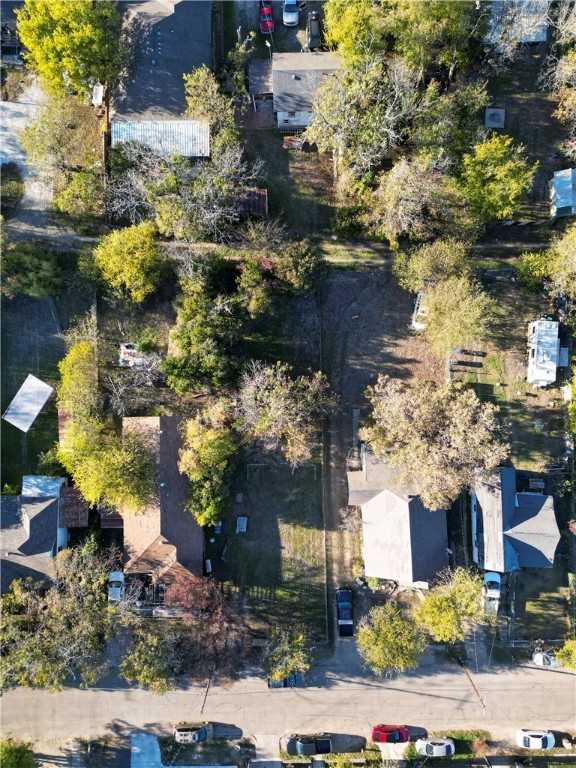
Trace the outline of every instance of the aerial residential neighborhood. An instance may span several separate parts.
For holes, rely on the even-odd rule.
[[[0,9],[1,244],[0,763],[9,767],[398,768],[432,766],[562,766],[576,763],[576,516],[574,505],[576,226],[576,1],[559,0],[3,0]]]

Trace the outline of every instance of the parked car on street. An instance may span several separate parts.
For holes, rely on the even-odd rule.
[[[539,730],[523,729],[516,732],[516,745],[523,748],[530,749],[543,750],[552,749],[555,745],[555,738],[552,732],[545,730]]]
[[[186,722],[182,721],[173,726],[173,736],[176,742],[181,743],[198,743],[211,740],[214,735],[214,729],[212,723],[208,722]]]
[[[410,735],[407,726],[378,724],[372,728],[372,741],[379,743],[404,743],[408,741]]]
[[[280,680],[273,680],[270,678],[267,679],[267,684],[269,688],[286,688],[305,687],[306,684],[304,675],[301,673],[293,673]]]
[[[108,584],[108,601],[111,603],[117,603],[122,599],[124,592],[125,577],[123,571],[114,571],[109,573]]]
[[[485,610],[487,614],[496,615],[499,609],[499,604],[501,596],[501,575],[495,572],[486,572],[483,578],[482,593]]]
[[[353,594],[351,590],[347,589],[338,589],[336,593],[337,609],[338,629],[340,637],[346,637],[353,636],[354,632],[353,617]]]
[[[562,665],[553,652],[539,651],[535,651],[532,655],[532,662],[537,665],[544,667],[557,668],[562,666]]]
[[[293,734],[288,737],[286,744],[286,749],[289,755],[308,756],[312,756],[318,754],[327,754],[332,752],[332,746],[330,736],[324,733],[313,735],[303,735]]]
[[[298,26],[299,22],[299,5],[297,0],[284,0],[283,5],[283,24],[286,26]]]
[[[272,34],[274,31],[274,22],[272,9],[270,0],[260,0],[260,31],[264,34]]]
[[[454,741],[448,738],[431,738],[427,739],[418,739],[415,744],[416,751],[421,755],[430,757],[443,756],[450,756],[455,754],[455,746]]]
[[[306,33],[306,45],[309,51],[313,51],[319,49],[322,45],[322,34],[320,17],[320,13],[317,11],[312,11],[307,14]]]

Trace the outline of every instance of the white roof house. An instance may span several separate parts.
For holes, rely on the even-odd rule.
[[[527,381],[537,387],[544,387],[551,384],[556,380],[557,370],[560,360],[559,323],[554,321],[540,320],[529,323],[529,355]]]
[[[559,217],[568,216],[576,214],[576,168],[569,168],[555,173],[553,178],[549,184],[549,190],[551,205],[550,211],[552,216]]]
[[[52,387],[37,378],[30,373],[1,418],[24,432],[28,431],[41,411],[53,391]]]
[[[209,127],[207,123],[195,120],[159,120],[155,121],[111,121],[111,136],[112,146],[130,141],[136,141],[150,148],[160,155],[167,157],[174,154],[185,157],[206,158],[210,156]]]

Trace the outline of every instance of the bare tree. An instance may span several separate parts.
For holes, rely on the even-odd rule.
[[[340,521],[339,526],[339,530],[351,533],[357,533],[360,529],[362,524],[360,507],[354,506],[349,506],[343,507],[339,510]]]

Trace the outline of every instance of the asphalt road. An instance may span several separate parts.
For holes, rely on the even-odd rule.
[[[429,730],[480,728],[488,730],[495,741],[512,742],[515,730],[521,727],[545,727],[559,732],[576,731],[576,677],[564,671],[543,669],[530,666],[496,667],[477,673],[470,671],[470,680],[457,665],[436,660],[430,651],[417,671],[395,680],[377,681],[364,675],[357,666],[353,641],[338,641],[347,645],[313,669],[310,688],[269,690],[259,669],[247,670],[241,680],[230,688],[197,686],[159,696],[124,685],[118,680],[106,681],[97,688],[88,690],[69,688],[56,694],[18,689],[5,694],[2,699],[1,731],[26,739],[92,737],[113,733],[125,735],[138,728],[157,733],[167,733],[172,722],[185,719],[211,720],[221,725],[223,734],[228,727],[237,735],[239,729],[247,736],[320,731],[369,737],[369,725],[384,721],[401,723]]]

